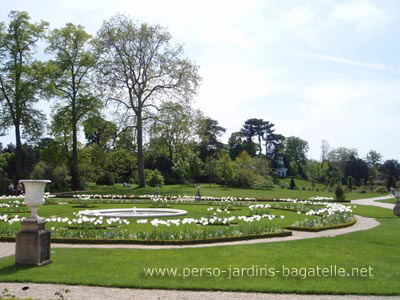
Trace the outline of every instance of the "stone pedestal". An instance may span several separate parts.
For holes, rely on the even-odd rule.
[[[16,265],[23,265],[40,266],[45,265],[51,263],[50,256],[50,242],[51,234],[49,230],[45,230],[45,221],[40,219],[30,219],[28,218],[22,222],[22,230],[17,234],[16,241]]]
[[[197,184],[197,189],[195,197],[195,201],[201,201],[200,186],[200,184]]]
[[[400,217],[400,200],[398,200],[395,205],[394,210],[393,208],[394,214],[395,215]]]

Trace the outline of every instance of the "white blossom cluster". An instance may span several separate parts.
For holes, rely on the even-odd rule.
[[[251,210],[263,208],[270,208],[272,207],[268,204],[257,204],[253,205],[250,205],[249,208]]]
[[[16,200],[12,201],[7,202],[9,203],[0,203],[0,208],[9,208],[13,207],[16,208],[21,206],[22,204],[23,206],[23,202]]]
[[[256,221],[260,221],[260,220],[265,218],[271,221],[275,219],[278,216],[272,215],[265,214],[261,215],[255,215],[250,217],[246,216],[242,216],[234,217],[236,216],[224,217],[213,216],[209,218],[203,217],[198,219],[194,218],[174,219],[162,220],[154,219],[149,222],[148,219],[140,219],[136,221],[139,224],[145,224],[149,223],[153,226],[156,227],[160,225],[163,225],[168,227],[172,225],[181,226],[179,225],[194,224],[199,224],[204,226],[208,225],[219,224],[224,224],[228,225],[236,220],[240,220],[248,223],[252,223]],[[278,217],[283,219],[286,217],[282,215]]]
[[[65,223],[69,225],[79,225],[86,226],[84,225],[95,226],[100,226],[104,224],[105,222],[108,226],[114,224],[112,223],[125,224],[127,225],[131,223],[128,220],[116,217],[117,218],[104,218],[101,216],[97,218],[98,217],[91,217],[83,216],[79,213],[75,213],[73,214],[77,216],[76,217],[71,219],[67,217],[62,218],[53,216],[54,217],[45,218],[46,222],[61,223]]]
[[[311,201],[333,201],[334,199],[333,197],[329,197],[317,196],[313,196],[308,199]]]
[[[0,200],[7,200],[18,199],[22,199],[26,196],[23,194],[19,195],[0,195]],[[45,192],[47,193],[44,193],[44,199],[56,197],[57,196],[49,193],[50,192]]]
[[[2,215],[0,215],[0,221],[8,222],[9,224],[10,225],[11,225],[16,222],[20,222],[24,220],[25,218],[22,217],[22,218],[17,215],[13,216],[12,217],[6,214]]]
[[[350,213],[351,214],[353,212],[350,206],[346,206],[341,204],[335,203],[325,203],[325,207],[317,210],[311,210],[306,213],[306,215],[325,215],[325,214],[329,216],[334,215],[332,214],[343,213],[345,214]]]

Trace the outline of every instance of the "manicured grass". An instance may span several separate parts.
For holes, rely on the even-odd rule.
[[[281,189],[279,186],[275,186],[273,190],[241,189],[222,186],[215,184],[201,184],[201,195],[205,196],[224,197],[232,196],[233,197],[267,199],[292,198],[300,199],[304,200],[314,196],[334,197],[334,193],[326,191],[325,192],[317,191]],[[148,194],[153,195],[155,191],[154,187],[149,187],[139,188],[133,185],[128,188],[123,187],[122,184],[115,184],[112,186],[98,186],[94,184],[90,184],[85,191],[81,192],[83,194],[129,194],[144,195]],[[160,195],[189,195],[194,196],[196,193],[196,187],[193,185],[166,185],[160,188]],[[369,192],[362,194],[357,191],[346,193],[346,199],[350,200],[374,197],[382,196],[382,194]],[[69,192],[64,195],[72,195],[76,193]],[[308,184],[309,182],[303,180],[304,184]]]
[[[381,200],[377,201],[379,202],[388,203],[394,204],[398,201],[397,200],[396,198],[391,198],[393,199]]]
[[[289,293],[357,294],[400,294],[400,266],[399,262],[400,244],[400,223],[399,218],[391,216],[382,209],[357,206],[356,211],[359,215],[376,216],[382,225],[367,231],[362,231],[335,237],[262,244],[188,249],[152,250],[116,249],[65,249],[53,248],[52,253],[53,263],[44,267],[36,268],[18,267],[14,266],[14,257],[0,259],[0,281],[38,282],[144,288],[247,291]],[[302,279],[298,276],[285,276],[281,273],[275,273],[275,276],[259,277],[246,275],[229,279],[229,268],[250,268],[254,266],[279,269],[288,268],[306,268],[329,267],[333,265],[342,268],[351,273],[352,268],[371,268],[371,276],[362,277],[350,276],[309,277]],[[179,273],[183,273],[184,268],[217,268],[221,271],[228,271],[218,276],[190,276],[184,279],[180,276],[144,276],[144,268],[177,268]]]

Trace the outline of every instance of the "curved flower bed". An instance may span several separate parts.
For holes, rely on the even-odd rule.
[[[53,241],[79,242],[84,243],[90,241],[94,243],[118,242],[141,243],[175,244],[223,241],[290,235],[292,233],[284,229],[317,231],[353,225],[355,221],[351,208],[343,205],[324,201],[320,198],[304,201],[299,201],[295,199],[278,199],[281,201],[266,204],[256,203],[251,205],[247,202],[239,202],[234,198],[225,198],[218,201],[204,201],[203,203],[191,202],[201,213],[197,213],[198,217],[187,217],[155,219],[139,219],[134,221],[118,218],[86,217],[74,212],[72,217],[65,215],[51,215],[45,218],[48,223],[47,228],[51,230]],[[21,221],[24,217],[10,213],[4,214],[0,213],[0,221],[6,222],[9,226],[2,226],[0,222],[0,237],[12,239],[20,228],[17,223]],[[176,198],[166,199],[155,198],[145,200],[147,205],[156,202],[168,205],[179,205],[183,203]],[[297,214],[283,213],[290,217],[286,222],[285,215],[276,215],[275,209],[297,212]],[[53,209],[59,212],[64,206],[58,206]],[[213,204],[208,209],[204,208],[204,204]],[[69,204],[70,209],[77,207]],[[3,209],[10,209],[5,204]],[[235,208],[238,204],[242,208]],[[49,205],[48,212],[52,209]]]

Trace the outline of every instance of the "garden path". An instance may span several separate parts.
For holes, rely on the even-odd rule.
[[[388,196],[384,196],[372,198],[363,199],[353,200],[351,202],[352,204],[363,205],[367,205],[385,208],[392,209],[394,208],[394,204],[378,202],[378,201],[391,199],[395,197],[391,195],[386,195]]]
[[[309,295],[287,294],[271,294],[253,293],[231,292],[209,291],[190,291],[139,289],[115,288],[80,286],[72,286],[53,284],[12,283],[0,283],[0,288],[8,288],[10,292],[20,298],[30,297],[33,299],[55,299],[54,293],[60,291],[60,289],[70,289],[70,293],[64,295],[68,299],[81,299],[90,300],[113,299],[123,300],[140,299],[152,299],[156,300],[163,299],[167,300],[184,299],[202,300],[206,299],[225,300],[251,299],[260,300],[317,300],[321,299],[326,300],[382,300],[389,299],[391,300],[400,299],[400,297],[392,296],[388,297],[382,296],[330,295]],[[29,286],[28,291],[22,291],[23,286]]]

